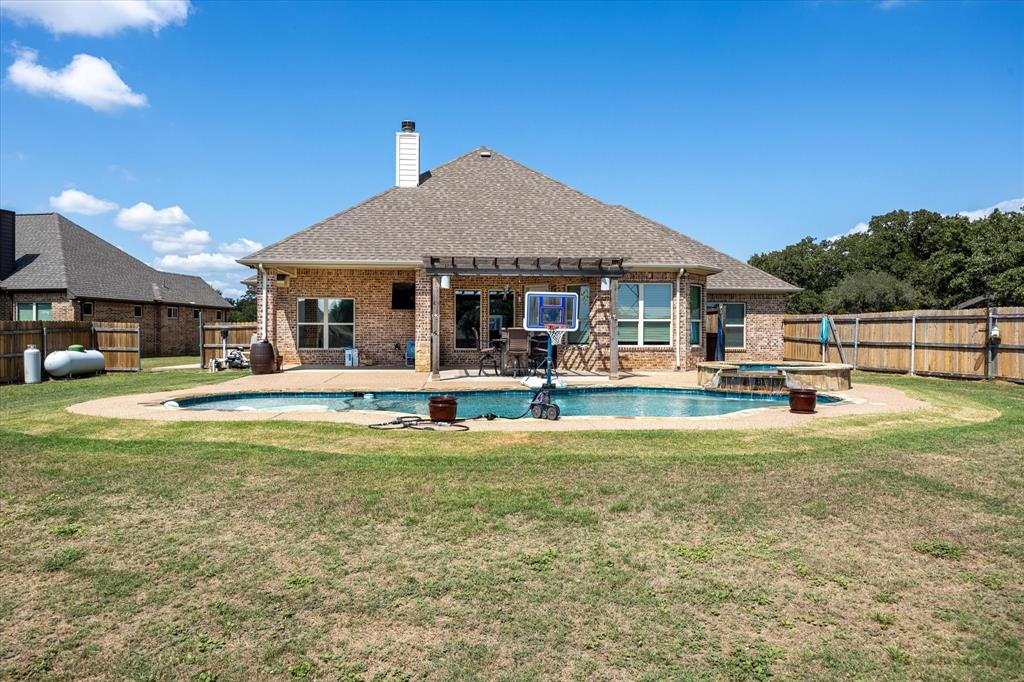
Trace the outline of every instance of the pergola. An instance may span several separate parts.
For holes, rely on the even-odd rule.
[[[431,316],[431,376],[439,379],[440,359],[440,293],[442,276],[478,276],[606,278],[616,280],[626,274],[625,258],[507,256],[424,256],[423,269],[432,279]],[[612,281],[610,286],[609,375],[611,379],[618,379],[617,288]]]

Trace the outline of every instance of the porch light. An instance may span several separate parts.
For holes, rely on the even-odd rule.
[[[440,281],[440,287],[443,289],[451,289],[451,279],[449,275],[442,275]]]
[[[609,291],[611,288],[611,277],[602,277],[600,283],[600,287],[601,291]]]

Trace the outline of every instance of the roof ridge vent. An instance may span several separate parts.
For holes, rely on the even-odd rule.
[[[480,151],[479,156],[482,158],[490,158],[492,157],[492,153],[489,149],[484,149]]]

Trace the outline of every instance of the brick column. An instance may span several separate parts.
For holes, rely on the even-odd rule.
[[[416,274],[415,291],[415,368],[416,372],[431,372],[432,342],[432,300],[433,296],[432,285],[433,278],[422,270],[417,270]]]

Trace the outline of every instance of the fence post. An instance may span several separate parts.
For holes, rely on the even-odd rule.
[[[48,353],[48,342],[47,327],[44,325],[42,328],[42,357],[44,361]]]
[[[912,377],[915,373],[916,329],[916,322],[917,316],[913,313],[911,321],[911,332],[910,355],[910,374]]]
[[[200,309],[199,318],[199,341],[200,363],[200,368],[205,370],[205,352],[204,345],[205,341],[204,318],[204,312]]]
[[[859,317],[855,317],[854,324],[855,329],[854,338],[854,350],[853,365],[855,369],[858,368],[858,361],[859,339]]]
[[[987,370],[986,374],[988,378],[992,378],[998,375],[996,346],[992,342],[991,334],[993,327],[997,326],[998,308],[989,308],[988,312],[985,344],[986,346],[987,366]]]

